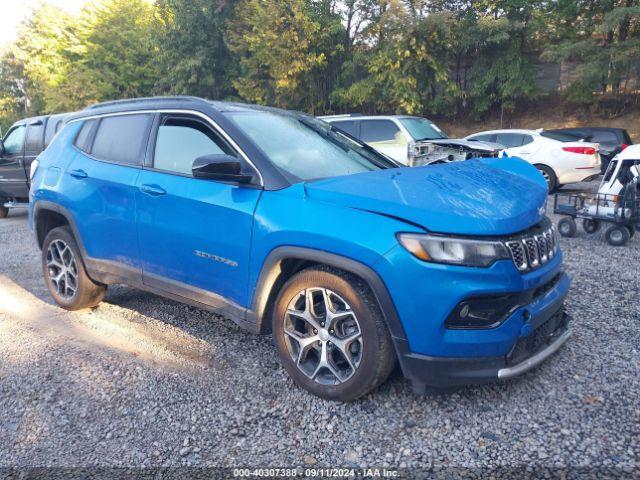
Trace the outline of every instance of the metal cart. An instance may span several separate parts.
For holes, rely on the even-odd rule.
[[[558,221],[557,227],[560,234],[565,237],[574,237],[577,231],[576,219],[582,219],[582,225],[585,232],[591,234],[598,232],[603,225],[607,225],[605,232],[606,241],[612,246],[623,246],[633,237],[636,231],[640,229],[640,197],[634,181],[632,188],[625,188],[621,195],[577,193],[557,193],[554,197],[554,213],[565,217]]]

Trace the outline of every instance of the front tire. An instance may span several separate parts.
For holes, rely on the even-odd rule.
[[[630,237],[629,231],[626,226],[612,225],[606,230],[605,235],[606,240],[610,245],[615,246],[624,246],[628,241]]]
[[[3,205],[0,205],[0,219],[3,219],[7,217],[9,212],[9,209]]]
[[[351,401],[366,394],[384,382],[392,371],[396,360],[391,338],[376,300],[369,288],[361,279],[351,274],[327,267],[318,267],[301,271],[290,279],[283,287],[276,301],[272,321],[272,330],[282,364],[297,385],[322,398],[339,401]]]
[[[50,231],[44,239],[42,251],[42,263],[45,280],[50,293],[59,306],[68,310],[78,310],[93,307],[99,304],[104,297],[106,289],[104,285],[97,284],[88,277],[81,256],[80,251],[72,234],[66,227],[59,227]]]

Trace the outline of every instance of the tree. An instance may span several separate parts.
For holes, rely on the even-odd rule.
[[[339,16],[322,2],[312,2],[304,0],[247,0],[237,3],[233,21],[228,23],[228,39],[230,49],[239,61],[239,76],[231,82],[242,98],[252,102],[275,105],[281,107],[302,109],[312,112],[325,110],[332,83],[337,75],[330,67],[343,51],[342,40],[345,34]]]
[[[593,102],[595,92],[617,95],[626,92],[631,80],[640,77],[640,8],[638,0],[626,0],[618,1],[610,0],[595,3],[577,11],[575,6],[565,1],[561,2],[560,16],[555,21],[555,35],[543,54],[543,58],[550,61],[572,61],[578,64],[576,77],[566,93],[570,100],[586,103]],[[562,31],[560,26],[565,25],[571,15],[576,15],[576,27]]]
[[[162,73],[157,82],[157,89],[162,93],[195,95],[215,99],[221,99],[235,94],[230,81],[238,71],[225,42],[225,24],[233,9],[232,0],[159,0],[156,5],[161,27],[157,36]]]
[[[29,114],[56,110],[60,107],[55,100],[59,86],[67,77],[71,69],[71,65],[68,60],[68,53],[78,46],[74,31],[75,25],[75,19],[63,10],[46,3],[42,3],[36,7],[32,14],[20,28],[18,37],[5,57],[9,63],[14,65],[11,71],[19,73],[21,80],[13,82],[20,91],[25,112]]]
[[[155,19],[153,6],[147,0],[99,0],[94,3],[87,4],[81,13],[77,30],[77,34],[81,47],[75,52],[74,65],[77,74],[68,77],[72,88],[81,88],[85,93],[78,97],[84,103],[89,99],[99,101],[117,98],[128,98],[152,95],[160,73],[156,59],[158,54],[157,46],[154,35],[158,24]]]

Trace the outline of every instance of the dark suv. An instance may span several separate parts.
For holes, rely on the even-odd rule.
[[[586,141],[600,144],[600,154],[602,162],[602,173],[604,173],[611,159],[627,147],[633,143],[627,130],[620,128],[588,127],[578,127],[574,128],[567,128],[547,130],[546,133],[555,133],[567,135],[566,141],[575,141],[577,139],[581,139]],[[558,140],[565,141],[561,138],[557,138]]]
[[[27,207],[29,193],[31,164],[37,156],[45,149],[62,126],[68,114],[62,114],[36,117],[24,119],[13,124],[8,131],[4,139],[0,140],[0,218],[5,218],[8,214],[8,209],[12,207]]]
[[[300,113],[192,98],[162,98],[101,104],[74,115],[46,151],[39,156],[31,186],[30,221],[42,253],[43,274],[51,295],[61,307],[72,310],[99,305],[109,284],[126,284],[186,303],[215,310],[252,331],[273,334],[283,366],[298,384],[324,399],[353,400],[384,382],[397,361],[416,389],[509,379],[529,370],[557,351],[570,335],[563,305],[569,286],[556,233],[545,213],[547,185],[534,166],[517,159],[482,158],[424,168],[403,168],[329,124]]]

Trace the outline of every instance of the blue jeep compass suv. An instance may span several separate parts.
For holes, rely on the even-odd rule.
[[[534,367],[555,352],[569,336],[568,319],[562,308],[569,284],[553,227],[545,214],[546,184],[534,167],[516,159],[484,159],[420,168],[401,168],[359,141],[308,115],[267,108],[182,97],[129,100],[96,105],[74,115],[37,161],[31,187],[30,222],[42,251],[43,274],[52,296],[59,305],[70,310],[96,306],[103,298],[108,285],[122,283],[221,313],[254,332],[272,333],[283,365],[297,384],[322,398],[353,400],[385,381],[397,361],[418,392],[428,386],[445,387],[510,378]]]

